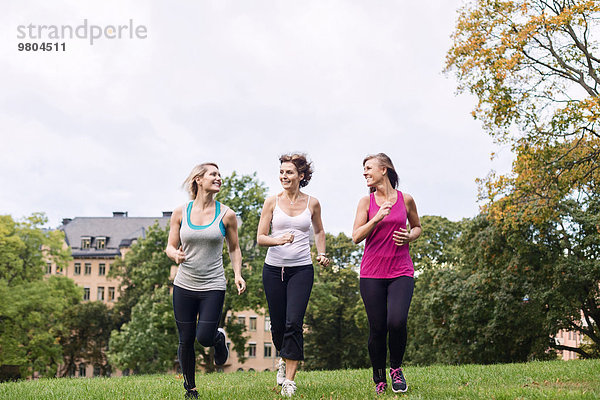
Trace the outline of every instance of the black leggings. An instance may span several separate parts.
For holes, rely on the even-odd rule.
[[[195,364],[196,358],[194,346],[196,338],[203,347],[209,347],[214,345],[224,302],[225,290],[191,291],[174,285],[173,292],[173,305],[175,318],[179,333],[179,339],[178,356],[185,383],[189,389],[195,388]]]
[[[401,366],[407,342],[407,318],[414,287],[414,278],[407,276],[401,276],[396,278],[386,279],[360,278],[360,291],[365,307],[369,323],[370,333],[368,343],[368,348],[373,370],[375,383],[385,381],[385,372],[387,351],[386,346],[386,341],[389,331],[390,368],[397,368]]]
[[[293,267],[275,267],[264,263],[263,272],[263,283],[268,304],[271,323],[272,340],[281,357],[292,360],[304,360],[303,345],[303,320],[312,288],[314,275],[313,265],[309,265]]]

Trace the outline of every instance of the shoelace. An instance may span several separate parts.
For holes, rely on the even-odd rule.
[[[395,381],[399,381],[403,380],[400,378],[402,377],[401,372],[401,368],[396,368],[398,369],[391,369],[390,374],[393,380]]]
[[[376,386],[376,393],[381,393],[385,392],[386,388],[387,388],[387,384],[384,382],[379,382]]]

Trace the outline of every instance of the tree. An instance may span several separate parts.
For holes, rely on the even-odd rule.
[[[77,364],[83,360],[98,367],[101,375],[109,375],[111,371],[106,354],[108,347],[111,332],[115,327],[115,320],[113,310],[109,309],[103,302],[95,301],[77,304],[67,309],[63,316],[63,322],[65,326],[65,332],[60,338],[60,343],[63,349],[63,361],[59,375],[64,377],[75,375]]]
[[[483,214],[469,221],[464,221],[455,246],[461,251],[454,262],[428,269],[418,276],[410,316],[407,360],[417,364],[444,363],[473,363],[522,362],[527,360],[552,358],[555,354],[547,352],[551,330],[546,323],[547,308],[543,297],[537,295],[537,285],[554,259],[553,248],[548,246],[547,241],[532,240],[537,231],[512,232],[509,236]]]
[[[454,43],[447,56],[447,70],[455,70],[460,83],[459,89],[469,91],[477,96],[479,101],[473,115],[482,120],[487,131],[500,142],[510,143],[516,156],[511,173],[502,177],[492,173],[481,181],[481,198],[489,201],[483,211],[511,238],[516,233],[526,233],[538,243],[545,243],[546,252],[552,256],[536,280],[536,299],[544,299],[548,311],[544,332],[554,329],[574,329],[586,334],[593,344],[591,351],[570,349],[585,357],[595,353],[593,347],[598,345],[600,306],[597,248],[597,221],[591,211],[595,210],[600,189],[600,135],[598,128],[600,113],[600,59],[598,53],[599,40],[600,2],[585,0],[497,0],[475,0],[461,10],[453,38]],[[565,348],[551,341],[553,348]]]
[[[356,245],[345,234],[341,233],[336,236],[326,233],[327,249],[333,264],[329,267],[317,267],[315,281],[307,310],[305,321],[308,329],[305,337],[306,359],[304,366],[308,369],[329,369],[362,368],[369,366],[369,362],[366,343],[368,335],[368,326],[365,322],[366,314],[360,296],[358,275],[356,270],[360,262],[360,246]]]
[[[120,331],[113,331],[110,338],[108,356],[111,364],[121,369],[130,369],[137,373],[158,373],[170,370],[176,363],[177,357],[178,335],[173,313],[172,300],[168,286],[164,286],[155,289],[151,294],[142,296],[137,304],[132,308],[131,320],[123,325]]]
[[[148,229],[146,237],[136,241],[122,259],[116,258],[108,275],[112,278],[117,278],[121,280],[120,289],[120,296],[115,305],[115,310],[119,315],[119,326],[131,319],[131,310],[140,300],[143,296],[152,294],[154,289],[171,285],[170,278],[170,273],[173,262],[166,255],[164,251],[167,244],[169,227],[162,228],[156,223]]]
[[[242,272],[248,288],[245,293],[239,296],[235,285],[228,285],[220,325],[224,326],[233,345],[232,349],[237,353],[238,360],[243,363],[246,359],[245,355],[247,339],[244,335],[245,326],[238,323],[234,312],[250,309],[260,312],[267,309],[266,299],[262,283],[262,269],[267,249],[257,246],[256,234],[262,208],[267,193],[267,189],[263,182],[258,180],[255,173],[251,175],[239,175],[234,171],[232,175],[223,179],[221,189],[216,199],[235,211],[241,222],[241,227],[238,223],[238,235],[243,258],[242,263]],[[226,277],[228,282],[234,282],[234,275],[226,244],[223,250],[223,257]],[[207,370],[214,371],[213,354],[206,351],[202,353]],[[228,312],[231,318],[227,319]]]
[[[419,272],[439,266],[456,263],[460,254],[460,250],[457,246],[457,240],[461,231],[461,223],[451,221],[446,218],[439,216],[432,216],[426,215],[421,217],[421,224],[423,228],[423,232],[417,241],[410,244],[410,254],[414,264],[415,271]]]
[[[48,219],[41,213],[35,213],[21,222],[17,222],[9,215],[0,215],[0,280],[4,281],[10,286],[26,283],[43,278],[47,261],[56,264],[59,270],[65,267],[70,258],[68,250],[63,248],[64,240],[64,232],[41,229]]]
[[[483,121],[485,129],[498,141],[511,144],[518,157],[528,158],[542,155],[543,163],[538,163],[534,174],[524,174],[517,171],[513,175],[497,177],[492,173],[484,183],[488,183],[488,196],[493,197],[501,194],[514,193],[521,209],[529,207],[532,214],[543,205],[554,211],[556,201],[575,191],[584,192],[591,189],[588,184],[594,181],[596,189],[599,177],[600,137],[597,124],[600,117],[600,56],[598,52],[599,38],[600,2],[586,0],[474,0],[461,10],[453,37],[454,42],[447,56],[447,70],[455,70],[460,84],[459,90],[466,90],[477,96],[479,102],[472,115]],[[522,188],[534,188],[522,193]]]
[[[79,302],[83,294],[81,288],[77,287],[71,279],[58,276],[52,276],[47,280],[38,280],[11,286],[4,280],[0,280],[0,352],[0,365],[20,365],[21,376],[32,375],[36,372],[44,376],[55,376],[58,364],[62,362],[62,347],[58,340],[69,330],[64,324],[63,315],[65,311]]]

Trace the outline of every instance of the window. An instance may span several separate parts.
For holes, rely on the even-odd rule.
[[[94,365],[93,372],[93,376],[96,377],[101,375],[101,370],[99,365]]]
[[[108,290],[108,300],[110,301],[114,301],[115,299],[115,287],[109,287]]]
[[[245,327],[245,316],[238,316],[238,324],[244,325]]]
[[[89,300],[90,298],[90,289],[89,287],[85,287],[84,290],[84,294],[83,298],[84,302],[85,300]]]
[[[248,356],[249,358],[253,358],[256,357],[256,343],[249,343],[248,350]]]
[[[104,287],[98,287],[97,298],[98,301],[104,301]]]
[[[91,238],[89,237],[82,237],[81,242],[81,249],[90,249],[91,243]]]
[[[46,266],[46,274],[51,274],[52,272],[52,265],[51,263],[47,263]]]
[[[61,266],[57,265],[55,271],[56,274],[62,274],[63,270]]]
[[[257,318],[255,317],[249,317],[249,331],[256,331],[257,325]]]
[[[272,356],[272,344],[270,343],[265,342],[264,345],[264,358],[271,358]]]
[[[86,263],[84,264],[85,268],[84,273],[86,275],[90,275],[91,273],[91,263]]]
[[[104,276],[106,273],[106,268],[104,263],[100,263],[99,266],[99,271],[98,275],[100,276]]]
[[[74,266],[74,274],[76,275],[80,275],[81,273],[81,263],[75,263]]]
[[[84,363],[80,363],[79,366],[79,376],[81,377],[85,377],[86,375],[86,365]]]
[[[100,237],[96,238],[96,248],[99,250],[105,249],[106,243],[106,238],[104,237]]]
[[[271,330],[271,325],[270,318],[268,315],[265,319],[264,328],[265,332],[267,332]]]

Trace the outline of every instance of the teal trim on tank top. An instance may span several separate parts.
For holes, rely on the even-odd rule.
[[[200,226],[192,224],[190,215],[192,209],[193,201],[192,201],[188,203],[187,212],[187,222],[189,227],[196,230],[200,230],[205,229],[212,225],[220,214],[220,202],[216,201],[215,210],[215,216],[213,220],[210,224]],[[223,232],[223,229],[221,229],[221,232]]]
[[[219,227],[223,236],[225,237],[226,235],[226,231],[225,227],[223,223],[223,219],[222,218],[219,224]]]

